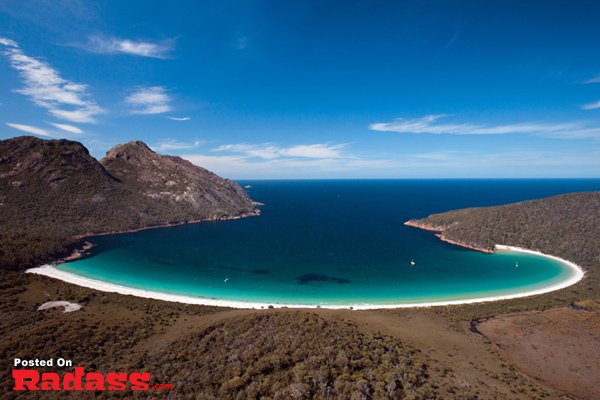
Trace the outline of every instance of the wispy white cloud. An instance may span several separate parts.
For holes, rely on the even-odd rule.
[[[573,138],[596,137],[600,137],[600,127],[590,126],[586,122],[574,121],[576,122],[556,123],[532,122],[498,125],[481,125],[469,123],[440,123],[437,121],[448,116],[444,114],[435,114],[413,119],[403,118],[398,118],[390,122],[374,123],[369,126],[369,129],[374,131],[389,132],[408,134],[438,134],[461,135],[492,135],[515,134],[526,134],[543,135],[561,138]]]
[[[50,67],[47,63],[26,55],[14,41],[4,38],[0,38],[0,42],[5,48],[3,53],[9,60],[12,67],[17,70],[24,84],[23,88],[15,90],[15,92],[28,96],[36,105],[47,109],[50,114],[57,118],[79,123],[96,123],[95,117],[104,112],[93,100],[89,99],[86,86],[63,79],[56,70]]]
[[[248,157],[255,157],[265,159],[274,159],[282,157],[292,157],[322,159],[349,158],[349,155],[343,154],[343,150],[346,145],[342,144],[331,145],[325,144],[318,144],[298,145],[287,147],[282,147],[276,146],[270,143],[258,144],[232,144],[222,145],[212,150],[216,152],[229,152],[242,154]]]
[[[594,102],[582,105],[582,107],[580,107],[584,110],[589,110],[600,109],[600,101],[595,101],[597,102]]]
[[[467,171],[472,168],[495,168],[501,167],[510,168],[522,168],[526,172],[528,167],[555,167],[579,165],[600,165],[600,158],[598,152],[590,152],[583,155],[579,152],[533,151],[510,151],[485,153],[469,151],[434,151],[407,155],[403,161],[411,163],[416,167],[421,167],[425,168],[432,167],[440,170],[456,168],[461,168]]]
[[[347,156],[342,154],[342,151],[345,146],[344,144],[333,145],[319,144],[312,144],[310,145],[299,145],[281,149],[280,154],[285,156],[292,157],[321,158],[343,158]]]
[[[141,87],[136,89],[125,98],[125,102],[131,107],[130,112],[132,114],[159,114],[172,111],[170,106],[171,98],[166,88],[161,86],[151,86],[149,87]]]
[[[52,137],[52,135],[47,131],[41,128],[29,125],[13,123],[6,123],[6,125],[14,129],[24,132],[28,133],[42,136],[47,137]]]
[[[55,123],[50,123],[50,124],[59,129],[70,133],[78,134],[82,134],[83,132],[84,131],[77,127],[72,125]]]
[[[186,121],[191,120],[191,117],[174,117],[168,116],[165,118],[167,118],[174,121]]]
[[[245,143],[222,145],[212,149],[213,154],[188,154],[181,156],[196,164],[215,171],[226,176],[246,177],[259,176],[285,176],[281,173],[291,176],[299,176],[305,173],[310,175],[319,172],[334,171],[354,166],[360,168],[369,165],[374,166],[371,162],[381,164],[380,160],[362,160],[349,153],[345,153],[346,144],[304,144],[285,147],[271,143],[253,144]],[[214,153],[225,153],[222,155],[214,155]]]
[[[88,37],[88,42],[78,46],[90,52],[102,54],[124,54],[128,55],[163,59],[167,58],[174,48],[175,42],[173,39],[169,39],[155,42],[149,41],[134,40],[98,35]]]
[[[18,44],[14,41],[10,39],[2,37],[0,37],[0,44],[10,47],[18,47]]]
[[[279,152],[281,149],[273,145],[268,143],[264,144],[232,144],[222,145],[216,148],[212,149],[212,151],[217,152],[226,152],[243,154],[246,157],[254,157],[264,159],[274,159],[280,157]]]
[[[460,35],[460,31],[456,30],[452,36],[449,39],[440,49],[436,54],[435,59],[439,61],[445,53],[451,49],[457,41],[458,40]]]
[[[196,165],[206,168],[219,174],[225,176],[233,176],[238,175],[242,171],[254,170],[259,169],[264,170],[266,163],[253,163],[243,156],[234,156],[230,155],[226,156],[218,156],[202,154],[185,154],[180,156]]]
[[[584,83],[592,84],[595,83],[600,83],[600,74],[592,78],[585,81]]]
[[[241,50],[246,49],[248,46],[249,40],[247,36],[242,36],[238,38],[236,44],[236,49]]]
[[[167,139],[160,142],[154,146],[152,146],[153,149],[165,151],[172,150],[182,150],[196,148],[200,146],[203,142],[200,140],[196,140],[192,142],[182,142],[175,140],[171,139]]]

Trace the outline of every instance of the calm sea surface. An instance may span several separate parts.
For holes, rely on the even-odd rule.
[[[511,253],[487,254],[467,250],[441,242],[431,233],[404,226],[406,220],[458,208],[496,205],[576,191],[600,190],[600,180],[327,180],[323,181],[242,181],[253,199],[264,203],[262,216],[231,221],[211,222],[92,238],[95,247],[90,257],[61,265],[60,269],[83,276],[121,285],[155,291],[216,299],[288,304],[325,305],[358,304],[392,304],[476,298],[528,291],[567,279],[570,273],[561,263],[537,256]]]

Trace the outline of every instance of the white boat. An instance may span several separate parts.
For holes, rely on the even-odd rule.
[[[415,266],[416,264],[413,259],[411,259],[410,264],[411,266]]]
[[[226,278],[224,279],[224,283],[226,283],[230,280],[227,278]]]
[[[515,267],[518,268],[519,267],[518,262],[516,262]]]

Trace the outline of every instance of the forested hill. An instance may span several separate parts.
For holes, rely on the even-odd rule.
[[[81,143],[67,140],[44,140],[32,137],[18,137],[0,141],[0,244],[0,268],[9,269],[27,268],[66,252],[75,235],[121,231],[194,220],[225,219],[257,214],[254,203],[237,183],[223,178],[178,157],[158,155],[142,142],[132,142],[110,149],[102,162],[95,160]]]
[[[581,192],[555,196],[539,200],[527,201],[502,206],[462,209],[431,215],[426,218],[408,221],[407,224],[441,232],[446,239],[485,249],[493,249],[495,244],[511,245],[536,250],[561,257],[574,262],[589,270],[586,287],[600,291],[600,205],[600,192]]]

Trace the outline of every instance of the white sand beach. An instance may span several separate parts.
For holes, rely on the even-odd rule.
[[[582,268],[574,263],[558,257],[531,250],[505,245],[495,245],[496,252],[511,252],[532,254],[549,258],[560,262],[569,268],[572,272],[569,278],[564,281],[533,290],[495,296],[449,300],[445,300],[417,303],[379,304],[365,304],[361,303],[355,304],[330,305],[265,303],[213,299],[157,292],[118,285],[80,276],[75,274],[60,270],[51,264],[44,265],[40,267],[28,269],[26,272],[45,276],[57,279],[80,286],[106,292],[112,292],[146,298],[190,304],[227,307],[244,309],[278,308],[314,308],[347,309],[351,308],[357,310],[429,307],[485,302],[525,297],[551,292],[571,286],[581,280],[585,274]]]

